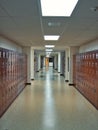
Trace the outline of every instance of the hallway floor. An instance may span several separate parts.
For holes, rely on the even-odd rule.
[[[10,107],[0,120],[0,130],[98,130],[98,111],[73,87],[66,84],[63,77],[55,71],[51,68],[47,68],[39,72],[36,77],[34,81],[32,81],[32,85],[28,85],[23,91],[17,98]]]

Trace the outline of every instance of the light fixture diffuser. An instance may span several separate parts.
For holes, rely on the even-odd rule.
[[[41,4],[42,16],[63,16],[66,17],[64,16],[68,17],[71,16],[72,13],[78,1],[79,0],[41,0]]]
[[[56,46],[52,45],[45,45],[46,48],[54,48]]]
[[[44,40],[58,40],[60,36],[58,35],[45,35],[44,38]]]
[[[49,48],[44,51],[49,52],[53,51],[53,49],[49,49]]]

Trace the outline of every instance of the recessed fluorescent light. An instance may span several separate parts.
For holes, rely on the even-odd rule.
[[[46,48],[54,48],[56,46],[52,45],[45,45]]]
[[[58,40],[60,36],[58,35],[45,35],[44,38],[44,40]]]
[[[49,52],[53,51],[53,49],[47,49],[44,51]]]
[[[79,0],[41,0],[41,6],[42,12],[42,16],[70,16],[72,13],[78,1]]]

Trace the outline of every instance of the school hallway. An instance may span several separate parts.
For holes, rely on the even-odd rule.
[[[0,122],[0,130],[98,130],[98,112],[93,105],[90,104],[73,86],[69,86],[65,81],[63,76],[59,76],[61,75],[55,70],[51,67],[47,68],[45,68],[40,71],[36,76],[34,81],[32,81],[31,85],[26,86],[26,87],[23,91],[16,99],[9,108],[3,116],[1,117]]]

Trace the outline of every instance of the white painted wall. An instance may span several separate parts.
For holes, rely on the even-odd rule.
[[[31,83],[31,47],[24,47],[23,50],[23,54],[24,52],[27,56],[27,83]]]
[[[38,71],[40,71],[41,67],[41,55],[39,53],[38,58]]]
[[[35,78],[34,75],[34,50],[35,49],[31,48],[31,79],[33,80]]]
[[[58,55],[55,55],[54,60],[54,69],[58,69]]]
[[[65,55],[66,53],[65,58],[65,81],[67,81],[68,80],[69,82],[69,77],[68,64],[68,59],[70,56],[70,52],[69,48],[66,48],[65,51]]]
[[[56,56],[54,56],[54,69],[56,69]]]
[[[73,55],[79,52],[79,47],[70,47],[69,52],[69,84],[73,84]]]
[[[58,52],[58,71],[60,74],[61,66],[61,54],[62,53]]]
[[[16,44],[11,42],[11,41],[8,40],[3,38],[4,37],[0,37],[0,47],[3,48],[11,50],[16,51],[21,53],[22,51],[22,47],[18,45],[16,45]]]
[[[2,37],[0,37],[0,47],[3,48],[11,50],[16,51],[20,53],[22,53],[22,52],[26,54],[27,54],[27,83],[30,83],[31,81],[31,48],[30,47],[26,47],[22,48],[22,47],[6,39]]]
[[[63,74],[63,70],[62,63],[63,65],[62,58],[62,51],[60,57],[61,60],[60,63],[61,61],[60,66],[60,73]]]
[[[81,53],[89,51],[98,50],[98,40],[96,40],[88,44],[80,46],[79,51]]]

